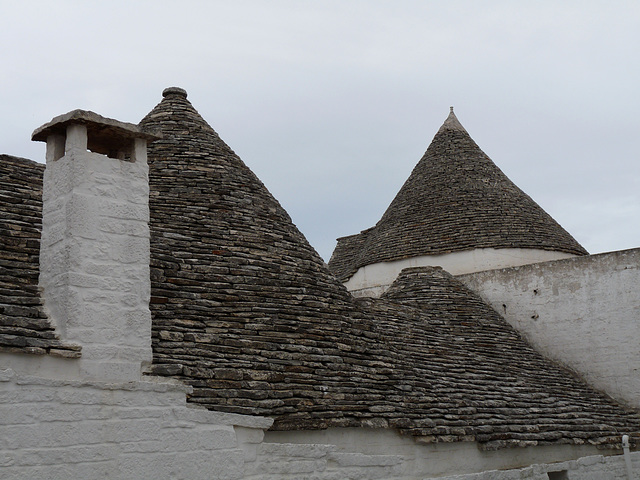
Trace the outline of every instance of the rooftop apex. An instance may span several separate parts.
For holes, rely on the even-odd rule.
[[[114,137],[122,139],[128,139],[141,138],[151,141],[161,138],[160,136],[144,131],[136,125],[107,118],[90,111],[82,110],[78,109],[56,117],[49,122],[41,126],[34,131],[32,135],[32,140],[46,142],[48,137],[53,134],[65,134],[67,126],[71,124],[81,124],[86,125],[88,135],[95,138]]]
[[[438,132],[446,130],[455,130],[467,133],[465,128],[461,124],[457,118],[453,110],[453,106],[450,107],[450,112],[447,118],[441,127]]]
[[[176,95],[181,96],[185,98],[187,98],[187,91],[179,87],[168,87],[163,90],[162,95],[164,97],[166,97],[170,95]]]

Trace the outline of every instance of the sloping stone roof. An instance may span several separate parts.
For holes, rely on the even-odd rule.
[[[429,442],[480,441],[486,448],[553,443],[610,443],[619,440],[619,431],[636,432],[640,429],[638,418],[536,354],[503,319],[449,275],[437,270],[420,271],[422,275],[402,276],[383,299],[354,301],[298,231],[284,210],[248,168],[197,113],[181,89],[167,89],[161,102],[140,124],[163,134],[163,139],[150,144],[152,265],[153,373],[178,377],[195,388],[188,400],[215,410],[275,417],[274,429],[318,429],[330,427],[391,427]]]
[[[640,416],[631,410],[625,411],[611,398],[592,389],[570,372],[558,366],[538,353],[496,312],[479,297],[447,272],[438,267],[417,267],[403,270],[396,281],[379,299],[363,299],[359,301],[376,317],[376,325],[385,332],[385,339],[404,360],[409,373],[403,382],[410,387],[413,400],[405,403],[412,406],[396,421],[389,423],[401,428],[401,432],[442,441],[441,436],[451,435],[456,440],[474,439],[490,449],[516,445],[542,445],[556,443],[615,443],[623,432],[630,432],[636,439],[640,439]]]
[[[343,281],[347,280],[361,267],[376,263],[432,254],[442,254],[479,248],[527,248],[549,250],[578,255],[587,254],[586,250],[548,214],[508,178],[478,146],[459,122],[452,110],[425,153],[378,223],[372,228],[355,235],[338,239],[338,244],[329,262],[330,269]]]
[[[275,417],[274,429],[315,429],[331,427],[389,427],[427,442],[478,441],[483,448],[569,443],[614,444],[624,432],[639,442],[640,419],[535,352],[497,313],[452,277],[439,269],[428,268],[405,270],[382,298],[354,300],[297,230],[278,202],[187,101],[184,90],[168,89],[162,102],[141,122],[144,127],[163,132],[163,138],[150,146],[153,373],[172,376],[194,387],[188,400],[215,410]],[[24,295],[40,313],[36,286],[39,234],[41,165],[15,158],[2,171],[0,210],[4,213],[18,207],[13,222],[30,231],[30,242],[18,240],[13,267],[27,272],[1,276],[14,289],[25,282]],[[17,207],[6,199],[7,195],[26,197]],[[10,290],[0,290],[0,305],[12,296]],[[20,238],[2,228],[2,239]],[[4,317],[14,327],[19,316]]]
[[[355,306],[348,291],[327,269],[323,261],[294,225],[286,212],[251,171],[200,116],[187,99],[184,91],[173,88],[165,90],[163,100],[141,121],[141,126],[162,133],[163,139],[149,144],[151,235],[153,344],[155,372],[177,373],[195,388],[189,400],[225,411],[253,414],[280,414],[296,412],[299,406],[323,395],[314,377],[314,370],[341,371],[341,349],[363,350],[358,344],[367,341],[347,336]]]
[[[80,347],[60,340],[43,309],[38,289],[40,236],[42,211],[42,179],[44,165],[26,159],[0,154],[0,336],[0,351],[39,354],[50,354],[67,357],[76,357],[80,355]]]

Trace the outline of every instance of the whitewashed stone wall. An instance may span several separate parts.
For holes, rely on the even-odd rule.
[[[143,381],[112,383],[53,379],[30,375],[0,366],[0,477],[9,480],[32,478],[57,480],[110,478],[115,479],[317,480],[417,480],[435,478],[451,480],[507,480],[560,478],[590,480],[626,480],[624,462],[621,456],[610,457],[594,456],[574,461],[516,469],[455,476],[425,475],[429,462],[442,463],[438,455],[422,458],[422,471],[413,470],[416,459],[411,456],[381,451],[377,454],[353,451],[359,445],[344,446],[321,444],[266,443],[263,432],[273,423],[270,419],[212,412],[188,407],[184,400],[187,387],[151,377]],[[448,457],[448,463],[464,462],[465,453],[446,448],[439,455]],[[490,453],[497,456],[522,454],[516,449]],[[551,477],[546,473],[566,471],[567,477]],[[640,453],[634,455],[634,468],[640,469]]]
[[[491,269],[502,268],[571,257],[574,255],[559,252],[537,249],[509,248],[496,249],[492,248],[481,248],[472,250],[436,255],[428,255],[372,264],[359,268],[355,274],[345,283],[346,288],[356,297],[370,296],[378,297],[384,293],[395,280],[403,269],[412,267],[429,266],[439,266],[453,275],[463,274]]]
[[[141,363],[151,362],[151,317],[149,307],[150,288],[149,269],[149,187],[145,140],[136,138],[133,161],[124,161],[87,151],[87,126],[79,124],[67,127],[65,155],[57,160],[51,153],[52,146],[48,145],[48,155],[43,184],[43,220],[40,262],[40,285],[43,290],[44,306],[63,340],[82,345],[81,368],[88,377],[139,378]]]
[[[10,368],[0,367],[0,478],[8,480],[19,479],[162,479],[244,479],[245,438],[261,438],[264,430],[273,422],[269,419],[218,413],[187,407],[184,386],[150,378],[145,381],[109,383],[80,380],[59,380],[22,374]]]
[[[533,465],[522,469],[502,470],[496,470],[473,474],[438,477],[438,480],[629,480],[623,455],[609,456],[596,455],[582,458],[575,461],[547,464]],[[633,480],[640,480],[640,452],[635,452],[630,455],[632,466]]]
[[[161,378],[149,377],[142,381],[109,383],[83,380],[63,380],[31,375],[19,370],[30,370],[28,363],[36,357],[18,355],[11,362],[16,369],[0,366],[0,479],[21,480],[31,478],[58,480],[78,479],[197,480],[254,480],[305,479],[328,480],[404,479],[401,456],[341,452],[333,445],[302,445],[263,443],[264,432],[272,423],[272,419],[214,412],[188,407],[185,394],[190,388]],[[0,354],[0,365],[6,364],[5,354]],[[72,365],[76,360],[63,360]]]
[[[528,339],[533,346],[545,355],[567,366],[580,374],[592,385],[619,400],[640,408],[640,249],[627,250],[542,263],[512,268],[474,273],[456,277],[475,291]]]
[[[393,455],[367,455],[359,453],[338,452],[336,447],[332,445],[312,444],[285,444],[263,443],[258,446],[258,455],[255,462],[247,465],[245,480],[315,479],[320,480],[338,480],[409,479],[403,473],[403,457]]]
[[[532,465],[567,461],[600,454],[601,450],[591,445],[561,445],[493,450],[481,450],[475,442],[437,443],[420,443],[391,429],[332,428],[318,431],[267,431],[264,438],[265,445],[274,444],[267,451],[282,458],[295,452],[304,451],[308,445],[323,445],[326,451],[321,455],[319,449],[313,450],[318,471],[329,472],[342,468],[352,476],[343,478],[384,478],[425,479],[480,472],[512,469]],[[352,470],[346,469],[346,461],[358,461],[364,476],[359,477],[352,466]],[[271,462],[263,467],[263,472],[275,468]],[[290,473],[283,469],[287,462],[281,462],[280,474]],[[378,473],[383,477],[373,477]]]

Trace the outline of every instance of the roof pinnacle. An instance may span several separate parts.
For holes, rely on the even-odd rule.
[[[162,95],[164,97],[166,97],[170,95],[177,95],[182,97],[186,99],[187,97],[187,91],[179,87],[168,87],[163,90]]]
[[[454,130],[466,132],[466,131],[457,118],[453,110],[453,106],[450,107],[450,112],[447,118],[441,127],[439,131],[448,130]]]

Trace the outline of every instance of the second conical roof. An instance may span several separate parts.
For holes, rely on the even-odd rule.
[[[512,182],[477,145],[457,119],[453,110],[435,136],[427,150],[376,226],[357,235],[340,239],[330,263],[333,270],[343,280],[350,277],[360,267],[375,263],[432,254],[440,254],[479,248],[524,248],[548,250],[580,255],[587,253],[583,247],[535,202]]]

